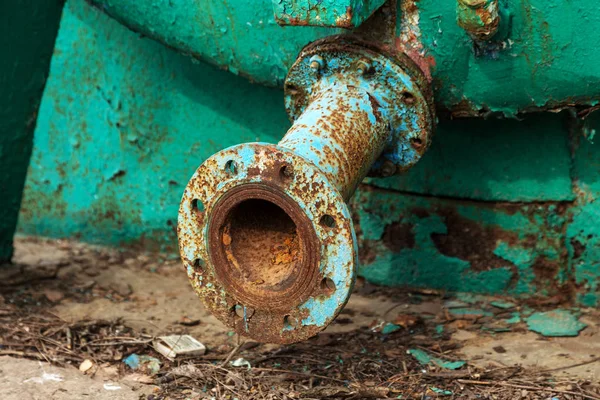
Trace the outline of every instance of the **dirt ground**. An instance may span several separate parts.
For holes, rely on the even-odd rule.
[[[377,288],[360,280],[348,305],[328,330],[305,342],[293,345],[261,344],[238,337],[208,313],[194,293],[176,256],[92,247],[74,242],[24,238],[17,241],[14,265],[0,267],[0,399],[201,399],[386,398],[409,399],[445,398],[486,399],[600,399],[600,311],[541,301],[523,301],[468,295],[449,295],[433,291]],[[209,348],[205,355],[171,362],[152,349],[151,341],[157,335],[185,333],[195,337]],[[549,337],[532,331],[528,323],[532,314],[560,308],[576,316],[575,337]],[[154,357],[159,363],[158,371],[147,368],[132,369],[123,362],[131,354]]]

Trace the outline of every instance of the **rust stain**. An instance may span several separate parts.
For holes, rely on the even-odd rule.
[[[395,252],[399,252],[403,249],[415,247],[415,236],[413,232],[413,224],[405,224],[397,222],[386,226],[382,237],[382,241],[389,250]]]
[[[504,230],[497,226],[486,226],[462,216],[452,209],[441,209],[438,214],[444,216],[448,234],[432,234],[431,237],[436,247],[440,253],[450,257],[458,258],[469,262],[474,271],[486,271],[498,268],[507,267],[514,269],[515,265],[504,259],[493,254],[500,241],[513,245],[520,241],[517,233]]]

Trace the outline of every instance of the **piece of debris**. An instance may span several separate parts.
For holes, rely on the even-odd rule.
[[[44,290],[44,295],[49,302],[55,303],[61,301],[64,297],[64,295],[61,291],[49,289],[45,289],[47,290]]]
[[[134,353],[125,358],[123,362],[132,369],[136,370],[153,375],[157,373],[160,369],[161,362],[157,358],[145,355],[138,355]]]
[[[511,316],[511,318],[505,320],[506,323],[509,324],[516,324],[521,322],[521,317],[519,312],[513,312]]]
[[[401,329],[402,328],[398,325],[390,323],[387,323],[382,327],[381,332],[383,334],[389,334],[397,331]]]
[[[414,326],[420,321],[419,317],[414,315],[408,314],[400,314],[394,319],[393,323],[402,327],[406,329]]]
[[[494,349],[493,350],[497,353],[498,353],[502,354],[507,352],[505,348],[502,346],[496,346],[492,348]]]
[[[453,370],[458,369],[465,365],[467,363],[461,360],[457,361],[451,361],[432,356],[426,352],[420,349],[408,349],[408,354],[412,355],[417,361],[423,365],[427,365],[431,363],[435,364],[441,368]]]
[[[195,326],[199,325],[201,321],[198,319],[190,319],[189,317],[185,316],[181,318],[181,319],[179,322],[180,325],[191,327],[191,326]]]
[[[170,373],[175,376],[181,377],[181,376],[193,379],[201,379],[205,377],[205,375],[200,369],[195,366],[191,364],[182,365],[171,369]]]
[[[64,379],[61,375],[57,374],[52,374],[44,372],[43,372],[42,376],[38,377],[33,377],[28,379],[23,382],[25,383],[32,382],[40,384],[44,384],[46,382],[62,382]]]
[[[441,389],[436,387],[430,387],[430,390],[436,394],[442,396],[449,396],[453,394],[453,392],[448,390]]]
[[[156,338],[153,342],[153,346],[155,350],[173,362],[178,357],[190,357],[204,355],[206,352],[206,347],[196,339],[189,335],[171,335],[169,336],[163,336]]]
[[[529,330],[542,334],[543,336],[554,337],[558,337],[577,336],[581,330],[588,326],[584,323],[579,321],[578,317],[568,310],[562,309],[557,309],[546,312],[538,312],[531,315],[526,320]]]
[[[249,362],[243,358],[238,358],[235,360],[230,362],[230,366],[231,365],[235,367],[247,367],[248,371],[249,370],[251,369],[251,365],[250,362]]]
[[[112,391],[116,391],[121,389],[121,386],[115,385],[117,384],[109,383],[104,383],[103,387],[105,390]]]
[[[493,301],[489,304],[497,308],[504,309],[509,309],[514,308],[517,306],[515,304],[510,302],[497,300],[498,301]]]
[[[150,385],[155,383],[155,381],[154,377],[146,375],[147,374],[138,373],[135,373],[127,375],[122,379],[127,382],[132,382]]]
[[[115,292],[119,295],[125,298],[132,294],[133,293],[133,289],[131,285],[125,282],[119,281],[115,282],[110,283],[108,288],[113,291]]]
[[[492,313],[484,310],[473,308],[457,308],[449,310],[450,314],[455,317],[459,317],[462,319],[477,319],[483,317],[492,317],[493,315]]]
[[[444,302],[444,307],[448,309],[459,308],[464,308],[468,306],[468,303],[462,302],[464,301],[454,300],[448,300]]]
[[[93,361],[86,359],[79,365],[79,370],[83,373],[85,373],[91,369],[94,365]]]

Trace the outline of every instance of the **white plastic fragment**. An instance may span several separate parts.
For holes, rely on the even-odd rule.
[[[112,391],[116,391],[121,389],[121,386],[115,385],[117,384],[109,383],[104,383],[103,387],[105,390]]]
[[[63,377],[57,374],[51,374],[44,372],[41,377],[33,377],[28,379],[23,382],[25,383],[32,382],[40,384],[45,384],[43,383],[51,381],[54,382],[61,382],[64,380]]]
[[[235,360],[230,362],[231,365],[235,367],[247,367],[248,371],[249,370],[251,369],[251,365],[250,362],[249,362],[243,358],[238,358]]]
[[[163,336],[156,338],[153,342],[153,346],[155,350],[173,362],[178,357],[189,357],[202,355],[206,353],[206,347],[192,336],[186,335],[171,335],[169,336]]]

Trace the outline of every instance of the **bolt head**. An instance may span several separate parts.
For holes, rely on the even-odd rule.
[[[486,5],[489,1],[487,0],[460,0],[458,1],[468,7],[476,9],[476,8],[480,8]]]
[[[383,164],[381,168],[381,175],[384,177],[388,177],[393,175],[396,171],[396,165],[391,161],[390,160],[386,160]]]
[[[364,59],[360,59],[356,64],[356,70],[360,75],[364,75],[369,73],[372,69],[372,65],[369,60]]]
[[[324,66],[324,62],[322,57],[318,55],[313,55],[309,61],[309,65],[311,69],[315,72],[319,72],[323,67]]]

